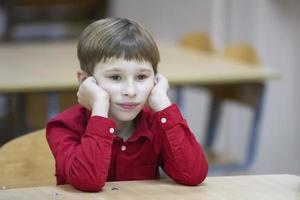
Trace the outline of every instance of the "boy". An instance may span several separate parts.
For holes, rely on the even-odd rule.
[[[161,166],[168,176],[178,183],[186,185],[196,185],[201,183],[207,175],[208,165],[201,148],[179,111],[178,107],[170,102],[167,93],[169,87],[167,79],[163,76],[157,73],[157,65],[160,59],[158,49],[154,41],[148,32],[138,24],[127,19],[104,19],[95,22],[88,26],[81,34],[78,41],[78,53],[81,69],[77,74],[80,85],[77,93],[79,105],[74,106],[60,114],[48,123],[46,133],[48,142],[56,162],[56,172],[57,184],[70,184],[79,190],[88,191],[100,191],[106,181],[159,179],[159,166]]]

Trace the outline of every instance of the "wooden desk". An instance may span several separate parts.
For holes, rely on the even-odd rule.
[[[183,103],[181,98],[180,87],[187,86],[197,86],[206,87],[211,92],[212,97],[211,109],[206,132],[207,136],[203,146],[209,150],[213,148],[213,143],[216,133],[216,129],[221,111],[222,102],[228,99],[241,102],[253,108],[254,114],[251,124],[250,135],[245,162],[230,167],[232,168],[245,168],[249,166],[254,159],[260,120],[265,84],[268,81],[279,77],[279,73],[273,69],[261,66],[255,66],[239,62],[229,61],[217,55],[204,54],[194,50],[184,48],[177,45],[164,43],[159,43],[159,48],[161,55],[161,61],[158,70],[168,78],[171,85],[178,88],[177,102],[183,110]],[[39,91],[48,92],[53,92],[69,90],[76,90],[78,86],[76,79],[76,72],[79,68],[79,63],[76,54],[76,42],[70,41],[68,42],[8,44],[0,46],[0,93],[24,94],[26,92],[35,92]],[[50,93],[49,98],[50,99],[48,107],[52,112],[48,112],[48,119],[58,112],[55,93]]]
[[[179,185],[169,180],[137,181],[115,182],[108,182],[100,193],[91,193],[81,192],[68,185],[60,186],[52,186],[14,189],[0,190],[0,200],[45,200],[49,199],[78,200],[104,200],[108,199],[129,200],[141,199],[156,200],[186,199],[191,200],[234,200],[247,199],[252,200],[256,199],[273,200],[300,200],[300,177],[293,175],[262,175],[258,176],[243,176],[221,177],[208,177],[203,184],[193,187]]]

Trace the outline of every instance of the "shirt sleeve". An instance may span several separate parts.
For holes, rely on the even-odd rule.
[[[172,105],[154,114],[154,121],[157,133],[159,133],[161,142],[160,141],[161,147],[161,165],[166,174],[170,177],[175,181],[181,184],[188,185],[195,185],[199,184],[204,181],[207,175],[208,171],[208,166],[206,158],[204,154],[201,145],[197,141],[194,135],[190,130],[186,122],[183,118],[176,104],[172,104]]]
[[[79,190],[90,191],[99,191],[104,186],[108,173],[110,163],[113,140],[114,136],[112,133],[115,128],[114,122],[110,119],[98,116],[92,116],[89,120],[84,133],[77,133],[72,128],[68,127],[60,121],[52,121],[48,123],[46,133],[48,142],[56,161],[56,175],[59,181],[60,176],[70,184]]]

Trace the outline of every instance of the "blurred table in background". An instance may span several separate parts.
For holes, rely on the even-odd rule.
[[[79,68],[79,63],[77,59],[77,47],[75,41],[59,41],[57,42],[2,44],[0,48],[0,92],[14,93],[15,92],[35,92],[40,91],[45,92],[67,90],[73,90],[77,88],[76,72]],[[161,56],[161,62],[158,67],[158,71],[166,76],[171,84],[176,86],[197,85],[212,85],[257,82],[257,83],[278,78],[279,74],[276,70],[261,66],[259,67],[248,64],[225,60],[215,55],[205,54],[189,49],[183,48],[177,45],[164,43],[159,43],[159,48]]]
[[[90,23],[98,19],[106,17],[107,5],[107,0],[87,0],[83,1],[73,0],[42,0],[44,1],[36,0],[0,0],[0,7],[3,11],[5,20],[4,29],[4,41],[29,40],[42,40],[49,39],[56,40],[59,38],[66,38],[77,37],[80,32]]]
[[[159,64],[158,71],[167,77],[171,85],[178,88],[187,86],[204,87],[208,89],[214,97],[211,107],[206,133],[207,133],[206,140],[204,146],[208,152],[213,148],[213,143],[220,113],[221,101],[228,99],[244,103],[254,109],[254,116],[251,123],[250,136],[247,148],[247,154],[245,160],[241,163],[229,165],[231,169],[235,167],[240,168],[248,167],[254,159],[264,91],[265,85],[268,80],[279,78],[279,73],[273,69],[262,66],[257,66],[235,61],[227,60],[218,55],[201,53],[197,51],[184,48],[174,44],[159,42],[158,44],[161,55],[161,63]],[[76,41],[66,41],[63,42],[3,44],[0,48],[0,93],[7,96],[13,95],[17,95],[20,100],[18,111],[20,127],[26,127],[25,115],[26,115],[25,105],[30,104],[30,100],[25,100],[26,94],[42,92],[48,96],[48,106],[43,104],[41,108],[35,111],[36,114],[28,113],[29,117],[33,115],[40,119],[44,117],[45,121],[59,112],[58,96],[59,92],[70,92],[73,102],[76,102],[76,92],[78,85],[76,78],[76,72],[79,68],[79,64],[76,53]],[[48,116],[40,116],[41,109],[46,111],[48,107]],[[35,102],[31,107],[36,107],[39,102]],[[179,104],[183,104],[179,99]]]
[[[126,200],[144,199],[163,200],[177,199],[202,200],[231,200],[250,199],[279,200],[299,200],[300,177],[293,175],[261,175],[257,176],[208,177],[201,185],[190,187],[177,184],[170,180],[129,181],[117,182],[107,182],[101,192],[93,193],[83,192],[76,190],[69,185],[53,186],[8,189],[0,191],[0,198],[7,200],[24,200],[57,199],[71,200],[75,199],[82,200],[90,199],[97,200],[113,199]]]

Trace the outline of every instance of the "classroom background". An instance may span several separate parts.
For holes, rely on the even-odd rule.
[[[7,1],[2,1],[0,9],[0,49],[2,44],[38,42],[45,41],[55,41],[75,39],[79,32],[91,20],[103,17],[123,17],[135,20],[144,25],[153,35],[155,39],[176,43],[187,33],[198,32],[207,34],[211,40],[215,50],[221,52],[225,48],[233,44],[244,43],[250,44],[256,50],[262,64],[279,72],[280,76],[276,79],[268,81],[265,93],[259,131],[255,160],[248,169],[210,171],[210,175],[265,174],[272,174],[276,173],[300,175],[300,144],[300,122],[300,91],[297,87],[300,80],[300,59],[299,55],[300,43],[299,37],[300,33],[300,1],[296,0],[205,0],[192,0],[183,2],[179,0],[151,0],[108,0],[99,2],[99,12],[92,14],[92,9],[87,7],[88,15],[84,11],[76,13],[82,21],[74,26],[66,22],[41,21],[36,22],[32,19],[43,17],[48,13],[49,16],[62,16],[65,11],[58,7],[53,7],[50,11],[45,8],[34,16],[35,7],[28,11],[18,8],[15,12],[15,17],[11,12],[8,16],[5,11]],[[249,125],[253,114],[249,109],[241,104],[234,104],[230,102],[225,102],[222,111],[218,132],[214,146],[217,152],[223,152],[237,160],[242,160],[245,154]],[[39,116],[46,111],[45,95],[33,94],[27,97],[41,104],[39,108],[33,108],[39,104],[30,105],[25,104],[28,126],[23,130],[15,127],[15,121],[18,116],[17,105],[15,97],[7,98],[6,93],[0,93],[0,145],[18,136],[45,127],[46,115]],[[191,128],[195,132],[200,143],[204,141],[209,103],[212,98],[206,89],[185,86],[182,92],[185,104],[184,109],[184,114]],[[74,97],[73,93],[65,95],[64,107],[68,106]],[[18,23],[12,23],[10,35],[6,33],[8,21],[14,17]],[[175,97],[175,88],[171,89],[171,97]]]

